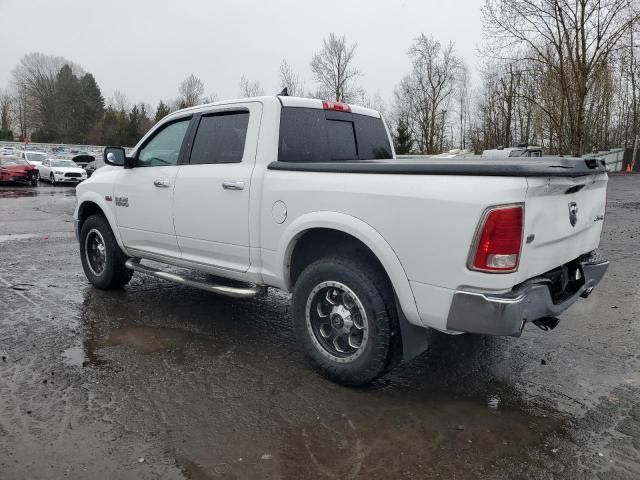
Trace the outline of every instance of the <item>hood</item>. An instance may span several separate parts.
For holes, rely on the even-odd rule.
[[[55,172],[74,173],[86,173],[86,172],[83,168],[77,167],[50,167],[51,171]]]
[[[0,171],[8,171],[15,172],[28,171],[35,170],[35,167],[32,165],[27,165],[20,164],[16,165],[0,165]]]

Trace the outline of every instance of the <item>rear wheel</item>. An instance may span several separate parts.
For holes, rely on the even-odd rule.
[[[297,281],[293,293],[293,319],[297,336],[313,366],[325,376],[339,383],[354,386],[364,385],[381,376],[391,367],[395,342],[393,337],[397,334],[397,323],[392,293],[385,277],[364,258],[333,256],[318,260],[304,269]]]
[[[83,223],[80,235],[80,250],[83,269],[88,280],[95,286],[101,289],[111,289],[120,287],[128,283],[134,272],[124,266],[127,258],[120,248],[106,219],[103,215],[92,215]]]

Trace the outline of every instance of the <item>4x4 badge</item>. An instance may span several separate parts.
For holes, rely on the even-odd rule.
[[[576,202],[569,202],[568,206],[569,210],[569,220],[572,227],[576,225],[577,221],[578,207]]]
[[[116,206],[126,207],[130,206],[129,205],[128,197],[120,197],[116,196],[115,198],[115,202]]]

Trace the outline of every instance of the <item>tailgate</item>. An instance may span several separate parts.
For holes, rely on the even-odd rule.
[[[524,280],[548,271],[594,250],[598,247],[603,226],[606,200],[606,190],[608,178],[606,172],[579,177],[547,177],[527,178],[528,185],[525,204],[524,246],[523,244],[519,272]]]

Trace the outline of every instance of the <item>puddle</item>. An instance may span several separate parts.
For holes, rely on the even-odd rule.
[[[182,347],[186,344],[194,341],[193,335],[180,329],[164,328],[141,326],[143,327],[126,327],[116,328],[112,330],[104,337],[87,341],[85,344],[91,352],[103,347],[111,347],[122,346],[131,348],[143,354],[147,355],[155,353],[168,351]]]
[[[75,238],[75,234],[72,232],[51,232],[53,233],[46,234],[36,233],[18,234],[0,235],[0,243],[11,241],[15,241],[22,240],[38,238],[43,240],[47,240],[51,238]]]
[[[75,367],[82,367],[86,365],[86,358],[84,350],[82,346],[75,346],[69,348],[62,352],[63,362],[67,365]]]
[[[75,188],[69,189],[70,188],[45,187],[41,188],[27,187],[22,188],[0,189],[0,198],[23,198],[27,197],[60,195],[61,194],[65,196],[75,196]]]

